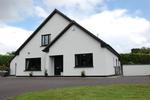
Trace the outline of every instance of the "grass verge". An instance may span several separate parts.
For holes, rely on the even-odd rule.
[[[129,84],[131,85],[118,85],[100,86],[94,86],[78,87],[68,88],[52,89],[44,91],[31,92],[23,94],[22,95],[7,99],[8,100],[149,100],[150,98],[150,84],[142,84],[138,85],[132,84],[133,85]]]

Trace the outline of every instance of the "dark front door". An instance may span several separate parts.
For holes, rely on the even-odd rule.
[[[57,75],[61,75],[61,72],[63,72],[63,56],[62,55],[60,56],[54,56],[54,74]]]

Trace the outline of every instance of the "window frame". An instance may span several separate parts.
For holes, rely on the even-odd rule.
[[[50,42],[50,35],[52,34],[44,34],[42,35],[41,36],[41,46],[47,46]],[[48,36],[48,44],[46,44],[46,42],[45,37]],[[44,41],[44,42],[43,43],[43,41]]]
[[[83,53],[81,54],[75,54],[75,68],[93,68],[93,53]],[[79,65],[81,64],[77,65],[77,61],[80,61],[78,60],[77,60],[77,56],[84,56],[82,55],[87,55],[85,56],[90,55],[91,57],[91,62],[90,60],[91,64],[87,65]],[[80,58],[80,60],[83,59],[85,58]]]
[[[41,71],[41,58],[39,57],[37,58],[25,58],[25,71]],[[32,59],[39,59],[40,62],[38,63],[40,63],[39,68],[40,69],[36,68],[38,69],[32,68],[29,69],[28,67],[30,66],[27,66],[27,62]]]

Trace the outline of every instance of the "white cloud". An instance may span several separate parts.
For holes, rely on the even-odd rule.
[[[150,42],[150,21],[149,21],[144,18],[136,16],[134,17],[131,15],[127,13],[129,12],[125,9],[118,9],[114,10],[106,10],[97,14],[91,16],[81,21],[79,19],[79,22],[88,29],[92,31],[93,33],[98,34],[99,34],[99,37],[105,41],[110,44],[119,52],[130,52],[130,49],[137,47],[149,46]]]
[[[42,8],[38,6],[36,6],[35,9],[36,16],[37,14],[39,17],[46,18],[49,14]]]
[[[17,20],[23,18],[19,16],[24,16],[25,18],[25,15],[31,15],[33,12],[34,7],[33,2],[32,0],[0,0],[0,21],[4,21]]]
[[[34,0],[0,0],[0,22],[7,23],[7,22],[9,23],[11,21],[18,22],[16,21],[21,21],[27,17],[32,16],[44,18],[47,17],[48,14],[47,13],[45,10],[46,9],[41,8],[40,6],[36,5]]]
[[[28,38],[31,33],[31,31],[25,30],[24,29],[11,26],[6,25],[2,24],[4,25],[0,25],[0,53],[4,54],[4,53],[12,51],[14,51]]]
[[[105,3],[105,1],[108,1],[106,0],[43,0],[43,1],[46,6],[47,7],[51,9],[51,8],[55,8],[60,9],[64,12],[65,12],[70,15],[73,16],[80,17],[80,18],[96,12],[102,10],[107,9],[107,7]]]
[[[59,6],[68,6],[69,7],[78,6],[80,9],[85,10],[88,8],[90,8],[96,6],[98,4],[103,4],[104,2],[104,0],[60,0],[62,1],[58,0],[44,0],[45,4],[47,5],[51,4],[50,5],[58,7],[57,6],[61,7]]]

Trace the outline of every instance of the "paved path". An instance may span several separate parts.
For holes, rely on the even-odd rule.
[[[51,88],[67,87],[74,86],[86,86],[101,85],[118,84],[135,84],[135,83],[139,84],[146,83],[150,83],[150,77],[146,76],[144,77],[89,77],[85,78],[75,77],[5,77],[0,77],[0,100],[2,100],[7,97],[15,96],[26,92],[31,91],[43,90]]]

